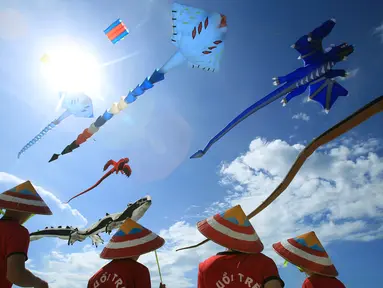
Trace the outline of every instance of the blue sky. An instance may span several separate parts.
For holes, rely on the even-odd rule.
[[[321,133],[380,95],[383,54],[383,3],[379,1],[323,1],[302,5],[302,1],[260,1],[242,0],[210,1],[184,0],[179,3],[225,14],[228,20],[228,30],[220,72],[214,74],[182,66],[168,73],[163,81],[103,127],[94,139],[76,151],[52,163],[47,163],[53,153],[59,152],[94,120],[70,117],[17,160],[17,154],[24,144],[57,116],[58,95],[40,75],[39,60],[50,45],[76,41],[103,63],[134,53],[131,58],[104,68],[94,104],[97,116],[163,64],[177,50],[171,43],[171,0],[111,1],[5,0],[0,3],[0,118],[2,139],[0,147],[0,186],[3,191],[22,179],[34,182],[56,215],[50,217],[36,216],[25,225],[31,231],[47,226],[91,224],[106,213],[122,211],[128,203],[148,194],[153,197],[153,204],[140,223],[165,237],[167,244],[159,253],[164,282],[170,287],[195,287],[197,263],[220,249],[210,243],[194,251],[175,253],[176,248],[202,240],[195,228],[195,223],[217,211],[238,203],[249,213],[279,184],[302,147]],[[383,222],[383,172],[381,115],[377,115],[312,156],[286,192],[273,204],[252,221],[266,247],[265,253],[282,265],[282,261],[270,249],[272,243],[314,229],[325,244],[347,287],[367,286],[380,283],[378,255],[382,254]],[[277,101],[253,115],[219,141],[203,159],[187,159],[242,110],[274,89],[271,78],[289,73],[301,65],[297,52],[289,47],[298,38],[333,16],[338,22],[323,46],[345,42],[356,45],[356,52],[338,66],[353,72],[353,77],[341,82],[350,92],[349,97],[339,99],[327,116],[316,103],[304,103],[305,96],[297,97],[284,108]],[[93,249],[88,241],[69,247],[64,243],[50,238],[31,243],[29,267],[51,282],[52,287],[85,287],[86,279],[105,263],[96,256],[103,248]],[[59,204],[99,180],[106,160],[130,157],[133,177],[112,176],[96,189],[66,206]],[[117,18],[121,18],[129,28],[131,35],[114,46],[110,43],[102,31]],[[304,276],[291,266],[279,270],[288,287],[299,286]],[[159,280],[153,254],[148,254],[141,259],[151,270],[154,284]],[[335,188],[322,179],[335,181]]]

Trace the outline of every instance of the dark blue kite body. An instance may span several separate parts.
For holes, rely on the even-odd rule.
[[[281,97],[285,96],[282,102],[284,105],[293,98],[305,92],[309,87],[309,99],[316,101],[321,104],[326,111],[330,110],[332,106],[339,96],[347,96],[348,91],[335,81],[333,79],[337,77],[346,77],[348,73],[344,70],[338,70],[332,69],[337,63],[346,59],[354,50],[353,46],[346,43],[336,46],[328,47],[325,52],[322,47],[322,41],[332,30],[335,25],[335,20],[332,19],[327,21],[307,35],[302,36],[292,47],[300,53],[299,59],[304,60],[304,66],[297,69],[291,73],[284,76],[273,78],[273,85],[282,85],[272,92],[246,109],[234,119],[220,132],[213,138],[209,142],[205,148],[193,154],[190,158],[200,158],[209,150],[211,146],[237,125],[255,112]]]

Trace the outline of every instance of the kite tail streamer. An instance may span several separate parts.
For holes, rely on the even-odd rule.
[[[250,219],[259,213],[272,203],[275,199],[281,195],[283,191],[285,191],[307,159],[321,146],[326,144],[354,128],[370,118],[371,117],[383,111],[383,95],[382,95],[360,109],[316,138],[301,151],[296,160],[285,177],[279,185],[270,195],[267,199],[263,202],[247,216]],[[207,239],[197,244],[175,250],[178,251],[194,248],[202,245],[211,240]]]
[[[161,271],[158,258],[157,252],[155,249],[154,253],[155,252],[156,261],[158,268],[160,278],[160,282],[161,284],[163,283]]]
[[[63,204],[69,204],[70,201],[86,193],[95,188],[100,184],[115,171],[111,170],[109,171],[99,180],[94,185],[82,192],[76,195],[71,198],[65,203]]]
[[[18,158],[20,158],[21,154],[22,154],[32,146],[38,142],[41,138],[45,136],[45,134],[52,130],[54,128],[62,121],[66,118],[70,116],[71,114],[67,109],[61,116],[53,121],[49,124],[38,134],[21,149],[18,154]]]

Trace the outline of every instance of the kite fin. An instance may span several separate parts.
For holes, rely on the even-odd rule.
[[[103,171],[106,171],[111,165],[115,165],[117,163],[115,161],[111,160],[109,160],[104,166]]]
[[[309,86],[310,91],[309,94],[309,99],[318,102],[325,110],[327,112],[329,111],[339,96],[347,96],[348,92],[345,88],[335,81],[327,78],[323,78],[319,81],[315,82]]]
[[[306,85],[302,86],[301,86],[295,89],[286,95],[286,97],[282,99],[281,103],[282,103],[284,107],[292,98],[293,98],[300,95],[305,92],[308,86]]]

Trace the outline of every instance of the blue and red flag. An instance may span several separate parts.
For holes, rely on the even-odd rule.
[[[104,32],[112,43],[115,44],[129,34],[129,31],[124,24],[120,19],[118,19],[110,25]]]

